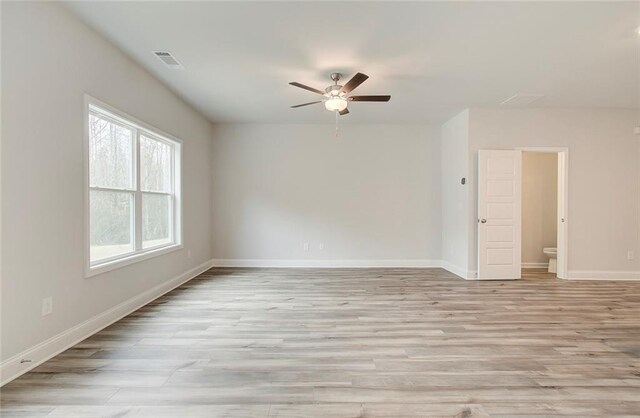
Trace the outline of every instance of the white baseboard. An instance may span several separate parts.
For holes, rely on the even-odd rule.
[[[524,262],[520,265],[522,269],[539,269],[541,268],[548,269],[549,263],[547,262]]]
[[[442,260],[430,260],[412,259],[404,260],[398,259],[376,260],[303,260],[281,259],[213,259],[213,267],[240,267],[263,268],[442,268],[466,280],[477,280],[477,276],[476,271],[468,271],[460,267]]]
[[[617,280],[624,281],[640,281],[640,271],[578,271],[574,270],[568,272],[566,279],[569,280],[583,280],[606,281],[613,281]]]
[[[407,260],[394,259],[386,260],[324,260],[320,259],[316,260],[302,259],[298,260],[292,259],[213,259],[213,266],[218,267],[251,267],[274,268],[434,268],[441,267],[441,260],[435,260],[409,259]]]
[[[0,365],[0,387],[78,343],[172,290],[212,267],[212,259],[180,275],[127,300],[106,311],[99,314],[47,340],[4,361]],[[24,359],[30,360],[30,362],[20,363]]]
[[[453,264],[443,260],[441,262],[441,267],[446,270],[466,280],[471,276],[469,276],[469,272],[465,269],[459,266]]]

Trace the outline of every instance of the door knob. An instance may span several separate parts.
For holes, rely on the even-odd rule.
[[[487,220],[483,218],[483,219],[480,220],[480,222],[484,224],[485,222],[486,224]]]

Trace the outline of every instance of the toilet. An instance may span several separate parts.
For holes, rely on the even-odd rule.
[[[552,273],[556,273],[557,271],[557,248],[556,248],[546,247],[548,248],[543,248],[543,253],[549,257],[548,272]]]

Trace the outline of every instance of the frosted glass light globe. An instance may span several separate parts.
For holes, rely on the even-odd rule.
[[[335,96],[325,101],[325,106],[327,110],[332,111],[342,111],[347,108],[347,104],[348,104],[347,100],[341,97],[339,97]]]

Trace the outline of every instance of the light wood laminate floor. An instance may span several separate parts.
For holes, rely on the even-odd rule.
[[[508,282],[466,282],[441,269],[212,269],[44,364],[2,388],[2,416],[97,417],[424,417],[445,416],[468,417],[505,416],[640,416],[640,283],[569,281],[558,280],[542,272],[528,272],[524,280]]]

